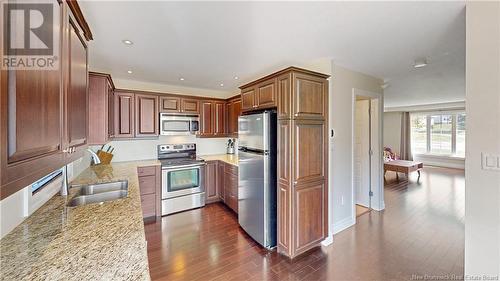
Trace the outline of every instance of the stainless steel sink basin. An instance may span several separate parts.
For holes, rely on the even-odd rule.
[[[84,185],[80,187],[79,195],[90,195],[95,194],[112,191],[128,190],[128,181],[124,180],[120,181],[119,181],[104,183],[88,185]]]
[[[115,191],[110,191],[98,193],[87,195],[80,195],[73,198],[66,206],[73,207],[89,204],[115,200],[126,197],[128,194],[128,190],[113,190]]]

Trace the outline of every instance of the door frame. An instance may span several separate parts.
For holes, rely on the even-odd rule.
[[[378,211],[385,209],[384,196],[383,165],[383,106],[384,102],[382,93],[378,93],[354,88],[352,90],[352,99],[351,104],[352,108],[351,141],[351,181],[352,215],[352,220],[356,222],[356,204],[355,191],[354,176],[355,170],[354,170],[355,133],[355,113],[356,97],[359,96],[370,98],[370,105],[373,99],[378,100],[378,108],[371,107],[372,112],[370,116],[371,137],[375,130],[378,134],[376,139],[371,138],[371,147],[378,147],[379,151],[377,160],[375,152],[371,157],[371,165],[375,160],[380,166],[370,165],[371,173],[371,177],[370,181],[372,182],[376,179],[377,185],[371,188],[373,195],[370,201],[371,209]],[[378,116],[377,128],[373,128],[372,115],[376,109]]]

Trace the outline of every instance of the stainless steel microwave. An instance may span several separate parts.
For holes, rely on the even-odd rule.
[[[199,130],[199,119],[198,115],[182,115],[176,114],[160,113],[160,135],[183,135],[196,134]]]

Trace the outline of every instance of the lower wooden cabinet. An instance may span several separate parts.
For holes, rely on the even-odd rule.
[[[208,161],[205,167],[205,189],[206,203],[210,203],[218,201],[220,201],[220,195],[217,182],[218,182],[218,161]]]
[[[147,166],[145,167],[138,167],[138,178],[139,186],[141,197],[141,205],[144,219],[148,219],[155,218],[161,216],[161,166]]]
[[[206,203],[210,203],[222,201],[231,209],[238,214],[238,167],[221,161],[207,161],[207,164],[205,172],[205,183]]]

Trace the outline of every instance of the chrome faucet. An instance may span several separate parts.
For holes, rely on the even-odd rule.
[[[96,165],[101,163],[100,159],[96,153],[89,148],[87,150],[91,155],[93,163],[92,165]]]

